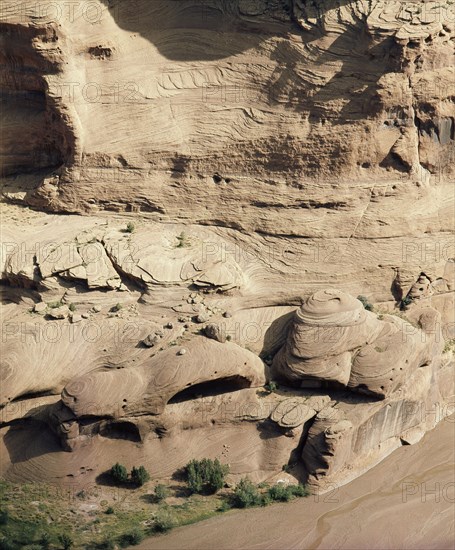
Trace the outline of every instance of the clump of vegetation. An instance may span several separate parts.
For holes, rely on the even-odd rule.
[[[279,483],[274,485],[268,489],[268,495],[271,501],[277,501],[286,502],[293,499],[297,497],[303,497],[308,496],[309,492],[305,486],[301,484],[295,485],[290,485],[282,483]]]
[[[156,500],[157,502],[161,502],[167,498],[170,494],[169,490],[166,486],[162,484],[157,484],[154,490],[155,501]]]
[[[62,545],[63,550],[69,550],[74,546],[74,542],[70,535],[67,534],[67,533],[63,533],[58,536],[58,540],[61,545]]]
[[[234,492],[233,503],[234,507],[241,508],[247,508],[260,505],[263,503],[263,499],[257,487],[249,478],[245,477],[246,478],[242,478],[235,488]]]
[[[400,309],[402,310],[406,309],[406,307],[412,303],[412,299],[410,296],[406,296],[405,298],[401,300],[400,305]]]
[[[266,390],[270,393],[272,393],[278,390],[279,389],[279,385],[275,382],[274,381],[270,381],[269,383],[265,385]]]
[[[117,304],[113,306],[109,311],[114,313],[120,311],[122,308],[123,307],[122,304],[118,303]]]
[[[105,511],[105,512],[107,515],[111,515],[115,513],[114,508],[112,506],[108,506]]]
[[[189,242],[187,237],[185,233],[182,231],[177,237],[178,245],[177,243],[176,248],[183,248],[188,247],[190,243]]]
[[[374,306],[373,305],[365,296],[360,295],[356,297],[362,304],[367,311],[372,311],[374,310]]]
[[[134,529],[127,533],[126,533],[120,537],[119,542],[120,546],[125,547],[130,546],[134,546],[139,544],[143,541],[145,537],[144,532],[139,529]]]
[[[141,486],[150,480],[150,476],[148,472],[144,466],[134,467],[132,469],[129,477],[128,472],[125,466],[118,463],[115,463],[111,468],[109,473],[113,480],[119,483],[125,483],[130,482],[137,486]],[[111,514],[115,512],[110,506],[106,511],[107,514]]]
[[[97,548],[100,550],[115,550],[116,546],[115,542],[114,540],[110,538],[107,538],[97,545]]]
[[[43,550],[47,550],[50,548],[51,540],[49,533],[45,532],[43,532],[38,541],[38,542],[40,546]]]
[[[71,312],[77,311],[76,310],[76,305],[74,303],[70,303],[68,307]]]
[[[60,300],[58,301],[56,301],[47,303],[48,308],[53,309],[59,308],[63,306],[64,305],[62,301]]]
[[[451,350],[455,348],[455,338],[453,339],[451,339],[445,342],[445,347],[444,345],[443,353],[447,353],[451,351]]]
[[[0,525],[5,525],[7,524],[9,519],[9,515],[7,510],[1,510],[0,513]]]
[[[132,468],[131,473],[131,482],[138,486],[142,486],[143,485],[150,480],[150,476],[146,469],[145,470],[144,466],[139,466],[138,468],[134,467]]]
[[[216,492],[224,486],[226,476],[229,471],[229,467],[220,463],[218,459],[213,460],[209,459],[203,459],[201,460],[193,460],[189,462],[185,468],[186,479],[189,488],[192,492],[201,494],[206,493],[212,494]]]
[[[135,224],[129,221],[126,227],[126,232],[129,233],[133,233],[135,230]]]
[[[124,483],[128,481],[128,472],[125,466],[122,465],[118,463],[114,464],[110,470],[110,474],[114,481],[115,481],[119,483]]]
[[[176,524],[175,520],[171,512],[168,509],[165,508],[158,510],[154,518],[153,526],[153,530],[161,533],[166,532],[174,528]]]

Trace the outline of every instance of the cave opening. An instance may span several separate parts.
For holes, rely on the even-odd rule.
[[[109,422],[100,428],[100,435],[107,438],[112,439],[118,439],[127,440],[135,442],[140,442],[141,438],[140,433],[138,427],[134,423],[130,422]]]

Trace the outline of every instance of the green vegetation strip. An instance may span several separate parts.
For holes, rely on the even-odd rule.
[[[36,483],[15,485],[5,481],[0,481],[0,550],[75,549],[83,548],[88,550],[124,548],[137,545],[146,537],[158,535],[177,527],[192,524],[232,509],[267,505],[275,501],[283,502],[309,495],[304,485],[290,485],[282,483],[270,486],[264,483],[255,486],[248,478],[243,478],[234,489],[227,488],[226,479],[229,469],[217,460],[204,459],[200,461],[192,460],[175,478],[180,480],[167,486],[161,483],[149,488],[149,474],[142,466],[133,468],[130,475],[122,465],[116,463],[106,475],[115,486],[91,486],[89,490],[72,491]]]

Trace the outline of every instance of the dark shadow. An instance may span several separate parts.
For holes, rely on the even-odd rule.
[[[130,490],[137,489],[137,485],[134,484],[128,481],[122,483],[114,480],[110,474],[110,470],[107,470],[98,475],[95,479],[96,484],[103,486],[110,487],[115,487],[121,489],[128,489]]]
[[[263,15],[247,16],[240,12],[238,0],[220,0],[208,3],[204,1],[172,0],[141,2],[140,6],[133,0],[126,2],[118,0],[102,0],[119,27],[139,34],[153,44],[165,58],[176,61],[203,61],[218,60],[237,55],[251,48],[258,47],[260,43],[274,36],[284,36],[292,30],[298,28],[288,13],[287,18],[283,10],[283,20],[271,17],[271,11],[267,6]],[[282,4],[289,6],[291,0],[283,0]]]
[[[263,345],[262,349],[259,355],[263,358],[271,359],[285,343],[287,337],[289,326],[296,312],[292,311],[275,319],[265,333]]]
[[[15,422],[4,436],[4,441],[11,463],[16,464],[51,453],[64,453],[61,447],[60,441],[56,434],[52,432],[46,423],[32,418],[27,419]]]
[[[286,431],[286,430],[282,428],[276,423],[269,419],[266,419],[261,422],[258,422],[256,426],[258,431],[259,431],[260,439],[265,440],[273,439],[283,437]]]
[[[250,387],[251,383],[249,380],[241,376],[235,375],[193,385],[181,391],[172,397],[168,402],[168,404],[174,404],[192,400],[203,397],[208,397],[230,393]]]
[[[140,442],[142,441],[138,427],[134,423],[126,421],[111,421],[113,422],[108,422],[101,426],[99,430],[99,434],[104,437],[111,439],[118,439],[127,440],[135,442]]]

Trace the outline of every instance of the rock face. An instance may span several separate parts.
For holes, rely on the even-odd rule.
[[[302,451],[302,457],[311,483],[324,486],[351,474],[350,469],[366,469],[401,443],[414,442],[452,411],[452,397],[454,393],[453,366],[443,355],[444,340],[441,333],[440,314],[428,305],[415,305],[410,312],[411,322],[392,315],[378,315],[366,310],[360,301],[338,290],[328,289],[311,295],[296,312],[284,346],[276,356],[272,367],[274,376],[297,386],[318,388],[329,393],[334,400],[316,414],[304,416],[314,419]],[[358,393],[370,396],[368,400],[355,397]],[[271,417],[276,420],[278,408]]]
[[[332,384],[336,387],[342,386],[378,397],[384,398],[404,383],[417,368],[430,364],[434,358],[440,355],[444,346],[441,330],[441,316],[435,309],[427,310],[417,329],[402,319],[388,315],[381,315],[381,321],[377,315],[366,310],[360,301],[338,290],[320,291],[308,298],[297,312],[286,344],[275,357],[274,368],[276,376],[297,383],[300,387]]]
[[[230,463],[233,477],[247,474],[255,480],[273,479],[287,463],[293,475],[320,488],[344,482],[370,467],[399,445],[414,442],[451,412],[454,375],[453,346],[455,321],[454,182],[455,174],[454,5],[427,1],[337,0],[153,0],[97,0],[51,9],[45,0],[21,3],[2,0],[1,97],[7,113],[0,139],[3,196],[0,259],[2,307],[1,433],[5,447],[1,473],[10,478],[55,481],[90,470],[94,479],[121,451],[165,477],[193,458],[219,457]],[[30,445],[25,437],[48,430],[50,435]],[[355,295],[372,303],[367,311]],[[64,451],[55,449],[55,433]]]

